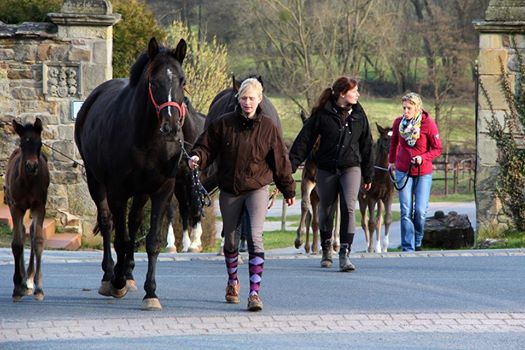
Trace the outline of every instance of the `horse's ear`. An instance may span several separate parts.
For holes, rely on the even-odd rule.
[[[158,53],[159,51],[159,47],[158,42],[157,42],[155,37],[152,37],[149,42],[148,47],[148,54],[150,61],[153,60]]]
[[[385,129],[382,127],[376,122],[376,126],[379,133],[382,134],[383,134]]]
[[[19,123],[15,120],[13,118],[12,125],[12,126],[15,132],[20,136],[22,135],[24,127]]]
[[[37,131],[41,133],[43,129],[42,122],[38,117],[37,117],[33,125],[33,126]]]
[[[241,83],[237,80],[236,81],[235,75],[232,74],[232,87],[235,92],[239,91]]]
[[[182,65],[184,59],[186,55],[187,49],[187,45],[185,40],[181,38],[175,50],[175,57],[180,64]]]
[[[257,75],[257,79],[261,84],[264,89],[264,84],[262,78],[262,77],[260,74],[258,77]]]

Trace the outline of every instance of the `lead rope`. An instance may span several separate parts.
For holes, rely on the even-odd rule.
[[[210,195],[206,189],[205,189],[200,180],[200,172],[197,166],[195,169],[191,169],[191,174],[192,182],[191,180],[192,192],[191,190],[193,203],[198,210],[201,216],[205,218],[204,210],[204,206],[208,207],[211,206],[212,202]],[[186,161],[191,158],[184,147],[184,141],[180,140],[182,152]]]
[[[403,190],[406,186],[408,182],[410,172],[413,166],[413,163],[410,163],[409,168],[404,177],[404,184],[400,187],[397,186],[397,181],[392,171],[388,171],[390,179],[393,184],[394,188],[398,191],[399,191]],[[418,171],[417,177],[416,178],[414,187],[417,187],[418,182],[420,174],[420,165],[417,165]]]

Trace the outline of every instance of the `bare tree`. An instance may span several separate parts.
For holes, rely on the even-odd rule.
[[[328,2],[320,2],[301,0],[262,0],[254,4],[256,20],[264,35],[257,43],[257,50],[260,54],[257,59],[272,83],[282,92],[290,98],[303,110],[309,110],[313,105],[320,91],[331,83],[336,76],[343,74],[358,74],[360,63],[363,57],[364,42],[361,37],[363,27],[370,15],[372,6],[375,0],[336,0]]]

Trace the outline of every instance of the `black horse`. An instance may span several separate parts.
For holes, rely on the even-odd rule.
[[[218,93],[212,101],[206,118],[205,129],[207,129],[209,125],[222,116],[227,113],[234,111],[238,105],[237,94],[243,81],[248,78],[256,78],[263,85],[261,76],[250,76],[240,80],[236,80],[234,75],[232,78],[232,87],[225,89]],[[279,116],[275,107],[267,97],[264,95],[259,107],[264,114],[272,119],[278,128],[282,136],[282,128]],[[203,184],[207,191],[211,191],[217,187],[216,168],[215,164],[213,164],[207,169],[208,175]],[[246,211],[243,211],[239,228],[241,240],[241,251],[245,249],[245,231],[249,230],[248,219]]]
[[[129,236],[126,227],[126,212],[128,199],[136,195],[148,195],[152,201],[150,229],[146,239],[146,248],[148,255],[148,270],[144,286],[146,292],[142,305],[143,309],[159,310],[161,305],[155,292],[156,288],[155,274],[157,258],[160,250],[160,234],[161,219],[174,189],[176,175],[181,155],[181,144],[183,140],[182,127],[186,113],[184,102],[184,90],[185,78],[182,66],[187,47],[186,42],[181,38],[175,50],[162,47],[152,38],[145,53],[140,56],[131,69],[130,79],[113,79],[98,86],[87,98],[79,112],[75,127],[75,141],[84,162],[90,194],[97,207],[97,224],[103,236],[104,252],[102,267],[104,273],[99,294],[121,298],[127,293],[126,279],[134,279],[130,272],[134,264],[133,257],[135,234],[143,218],[129,215]],[[117,255],[117,262],[114,266],[110,248],[112,225],[115,229],[114,247]]]
[[[201,252],[202,248],[201,235],[202,237],[201,214],[201,207],[199,201],[195,194],[198,189],[194,188],[193,183],[192,172],[186,161],[181,161],[177,175],[175,189],[174,193],[177,200],[180,218],[182,225],[182,252]],[[196,111],[188,99],[186,101],[188,115],[183,126],[183,132],[185,141],[184,146],[187,151],[191,150],[195,142],[204,129],[206,119],[205,115]],[[170,205],[167,212],[168,220],[172,222],[174,215],[174,205]],[[206,172],[200,172],[200,181],[204,181],[206,177]],[[191,237],[190,234],[190,226],[191,228]]]

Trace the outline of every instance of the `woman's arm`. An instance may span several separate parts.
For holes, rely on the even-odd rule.
[[[289,159],[291,163],[292,170],[293,174],[299,166],[306,158],[310,153],[317,138],[319,134],[319,116],[317,112],[307,119],[300,132],[294,141],[289,153]]]

